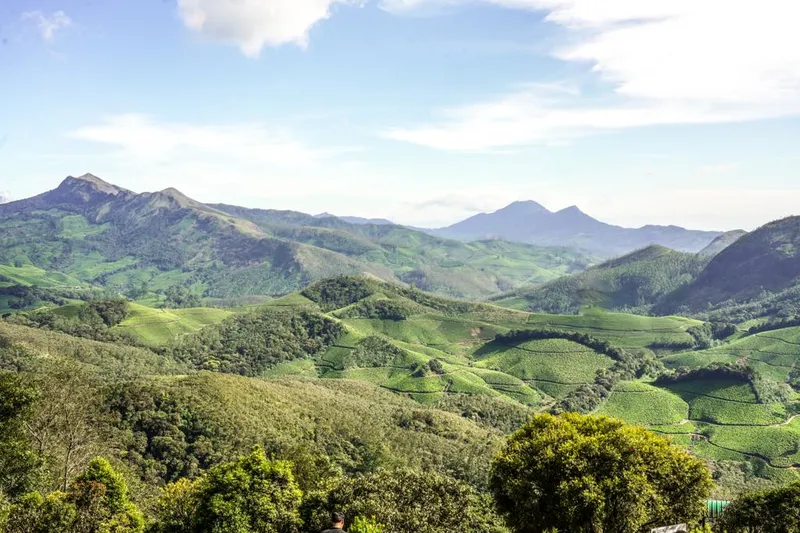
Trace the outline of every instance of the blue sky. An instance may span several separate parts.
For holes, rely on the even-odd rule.
[[[137,192],[175,187],[200,201],[389,218],[408,225],[439,226],[522,199],[534,199],[554,210],[575,204],[599,219],[623,225],[674,224],[707,229],[750,228],[800,210],[800,35],[794,28],[800,9],[793,0],[732,1],[704,0],[195,0],[7,0],[0,5],[0,192],[10,198],[23,198],[55,187],[66,176],[89,172]]]

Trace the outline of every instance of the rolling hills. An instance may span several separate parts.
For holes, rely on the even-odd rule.
[[[198,296],[228,298],[257,295],[282,295],[302,287],[315,280],[342,274],[368,274],[389,280],[401,281],[454,296],[481,298],[527,283],[545,281],[586,267],[594,260],[587,255],[561,248],[548,248],[496,241],[465,243],[443,239],[395,225],[363,223],[354,224],[334,217],[317,217],[294,212],[257,210],[201,204],[172,189],[151,193],[136,194],[89,175],[67,178],[55,189],[35,197],[0,205],[0,290],[14,285],[69,288],[105,287],[124,292],[144,286],[152,293],[176,286],[187,287]]]
[[[623,254],[651,245],[660,245],[686,252],[699,252],[721,234],[717,232],[687,230],[676,226],[660,226],[650,225],[635,229],[611,225],[599,221],[584,213],[574,205],[553,213],[534,201],[513,203],[493,213],[482,213],[447,227],[430,231],[437,235],[464,240],[475,240],[494,238],[540,245],[561,245],[587,250],[591,253],[607,258]]]
[[[767,224],[747,234],[731,232],[720,237],[699,254],[682,253],[659,246],[650,246],[590,268],[583,272],[567,276],[534,287],[523,287],[490,299],[498,304],[519,309],[558,313],[573,313],[588,305],[609,309],[656,315],[681,314],[721,322],[744,322],[761,318],[798,316],[800,310],[800,217],[790,217]]]
[[[492,299],[501,305],[552,313],[573,313],[588,305],[615,310],[635,310],[647,312],[653,306],[696,278],[708,262],[707,256],[679,252],[660,246],[651,246],[590,268],[581,273],[563,277],[536,287],[520,289]]]
[[[72,338],[58,332],[0,323],[0,339],[29,353],[56,353],[113,374],[161,375],[136,386],[146,386],[147,394],[163,394],[199,413],[208,408],[217,428],[220,450],[235,430],[262,409],[270,409],[280,396],[290,402],[292,414],[310,401],[303,393],[327,398],[329,388],[345,395],[352,389],[352,402],[381,400],[386,405],[406,405],[400,427],[449,434],[460,441],[462,431],[485,438],[515,429],[531,412],[567,409],[616,416],[666,435],[709,461],[719,473],[720,496],[737,492],[744,482],[764,485],[796,479],[800,461],[800,430],[794,417],[800,410],[796,368],[800,360],[800,327],[789,327],[748,335],[742,331],[705,349],[690,348],[696,341],[693,333],[703,322],[675,316],[651,317],[609,312],[597,307],[572,315],[534,314],[488,304],[448,299],[413,288],[365,277],[337,277],[316,282],[299,291],[252,308],[233,310],[158,310],[132,304],[129,316],[111,330],[135,331],[140,348]],[[439,426],[443,411],[467,418],[474,426]],[[78,303],[53,310],[66,316],[79,316]],[[424,445],[440,451],[451,445],[435,439]],[[359,416],[386,419],[376,407]],[[155,457],[156,449],[143,448],[135,457]],[[441,466],[447,462],[432,452],[426,460]],[[482,474],[474,469],[461,474],[477,480]],[[293,427],[288,413],[279,423]],[[177,409],[168,402],[158,409]]]

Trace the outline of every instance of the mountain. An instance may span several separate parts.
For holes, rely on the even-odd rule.
[[[482,213],[445,228],[430,230],[433,234],[467,241],[479,239],[496,238],[539,245],[552,245],[567,246],[585,250],[603,257],[613,257],[653,244],[659,244],[679,251],[698,252],[719,236],[721,232],[695,231],[675,226],[660,226],[650,225],[635,229],[611,225],[599,221],[584,213],[576,205],[553,213],[534,201],[525,201],[513,203],[493,213]]]
[[[560,278],[537,287],[519,289],[508,294],[493,298],[497,303],[527,310],[552,313],[574,313],[588,305],[614,310],[632,310],[645,311],[678,289],[694,280],[708,262],[708,258],[700,255],[675,251],[662,246],[653,245],[627,255],[590,268],[584,272]]]
[[[353,224],[336,217],[318,217],[291,211],[255,210],[223,205],[205,205],[172,188],[157,192],[139,194],[88,175],[66,178],[56,189],[28,199],[0,205],[0,289],[13,285],[72,287],[102,286],[122,291],[145,285],[151,293],[183,285],[199,296],[227,298],[255,295],[282,295],[297,289],[312,281],[336,275],[366,273],[383,279],[412,282],[421,287],[460,297],[484,298],[526,283],[545,281],[590,265],[593,258],[569,250],[499,242],[466,243],[444,239],[395,225]],[[0,308],[9,300],[0,294]]]
[[[783,293],[788,297],[782,301],[784,310],[796,314],[800,311],[800,298],[795,294],[800,287],[800,217],[794,216],[769,223],[754,231],[741,237],[714,257],[693,282],[670,298],[670,309],[682,308],[696,311],[747,303],[755,304],[759,300],[774,300]],[[777,313],[779,307],[772,302],[767,308],[752,312],[752,316],[761,316],[765,313]]]
[[[732,230],[724,233],[712,241],[709,245],[699,252],[700,255],[711,257],[715,256],[748,233],[743,230]]]
[[[389,220],[381,218],[367,218],[352,216],[338,216],[326,212],[314,216],[320,218],[333,217],[338,218],[352,224],[358,224],[365,225],[363,224],[384,225],[393,225],[394,223]]]

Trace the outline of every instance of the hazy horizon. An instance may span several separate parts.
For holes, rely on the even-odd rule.
[[[789,0],[775,0],[767,6],[749,3],[611,0],[599,11],[594,0],[188,0],[134,4],[120,0],[92,3],[65,0],[9,1],[0,10],[0,61],[6,90],[0,106],[0,196],[19,200],[54,188],[67,175],[95,174],[106,181],[139,192],[174,187],[200,202],[385,219],[417,227],[441,227],[518,201],[533,200],[554,211],[574,205],[597,220],[630,228],[653,224],[710,230],[752,229],[777,218],[799,213],[800,37],[792,26],[800,7]]]

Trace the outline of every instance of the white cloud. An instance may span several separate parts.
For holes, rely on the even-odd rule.
[[[182,20],[187,27],[212,39],[237,45],[246,56],[257,57],[265,46],[276,46],[293,43],[302,47],[306,46],[310,29],[317,23],[329,17],[334,4],[356,4],[361,0],[177,0]]]
[[[68,17],[64,11],[56,11],[48,16],[38,9],[37,11],[26,12],[22,14],[22,19],[33,22],[36,26],[41,36],[45,41],[50,42],[54,39],[57,32],[68,27],[72,24],[72,20]]]
[[[11,201],[11,198],[9,193],[5,191],[0,191],[0,204],[7,203]]]
[[[219,159],[256,164],[291,166],[305,165],[342,152],[356,150],[351,148],[314,149],[295,139],[288,133],[270,129],[262,124],[198,125],[158,122],[147,116],[135,114],[126,114],[108,117],[102,124],[86,126],[68,133],[69,137],[118,147],[121,156],[134,160],[173,160],[215,157]]]
[[[657,125],[746,121],[800,114],[800,35],[793,24],[800,14],[800,5],[794,0],[737,1],[711,0],[483,0],[499,6],[546,12],[546,20],[561,27],[566,33],[565,44],[552,49],[552,55],[564,61],[584,66],[594,74],[594,84],[583,87],[583,95],[555,98],[530,85],[475,105],[441,111],[441,119],[430,125],[396,128],[385,132],[386,137],[447,150],[481,150],[558,141],[594,132]],[[383,7],[397,13],[431,5],[478,3],[452,0],[384,0]]]

